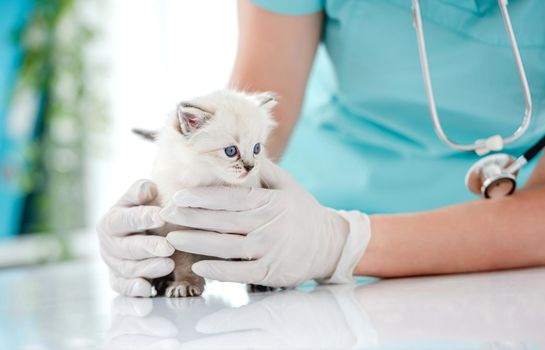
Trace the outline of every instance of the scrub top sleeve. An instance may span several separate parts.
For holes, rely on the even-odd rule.
[[[286,15],[296,16],[305,15],[321,11],[325,5],[325,0],[251,0],[254,4],[262,8],[279,14]]]

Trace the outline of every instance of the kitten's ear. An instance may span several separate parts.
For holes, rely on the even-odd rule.
[[[260,107],[266,109],[267,111],[271,111],[273,107],[277,105],[278,101],[277,95],[271,92],[262,92],[264,93],[259,93],[254,95],[254,99],[256,100]]]
[[[180,126],[180,130],[183,135],[189,136],[204,125],[212,117],[212,113],[192,104],[183,102],[178,105],[177,110],[177,115]]]

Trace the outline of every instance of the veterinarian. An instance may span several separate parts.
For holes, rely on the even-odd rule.
[[[284,170],[269,162],[260,162],[260,172],[271,189],[200,188],[178,192],[171,206],[164,209],[145,205],[155,196],[154,184],[144,180],[133,185],[105,217],[99,231],[104,259],[111,268],[113,288],[124,295],[149,296],[153,291],[147,279],[168,274],[174,267],[169,257],[175,249],[228,259],[239,258],[243,261],[202,261],[192,265],[196,274],[213,279],[276,286],[292,286],[310,278],[326,283],[350,283],[355,275],[391,277],[483,271],[545,265],[545,161],[539,153],[528,165],[520,157],[517,171],[505,173],[513,159],[504,155],[473,167],[466,181],[476,195],[467,190],[464,178],[474,163],[497,150],[517,158],[538,142],[545,133],[545,2],[538,0],[511,0],[508,13],[516,39],[516,48],[508,34],[508,26],[496,0],[422,0],[417,14],[408,0],[371,1],[353,0],[240,0],[239,5],[239,47],[230,83],[231,87],[276,92],[280,102],[273,113],[279,124],[267,146],[270,155],[280,160]],[[165,221],[195,228],[201,232],[173,232],[166,238],[134,234],[163,225]],[[516,192],[512,193],[515,176],[518,171]],[[432,123],[430,112],[440,117]],[[516,59],[519,52],[523,70]]]

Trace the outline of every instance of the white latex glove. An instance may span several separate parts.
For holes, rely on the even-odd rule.
[[[330,283],[348,283],[353,281],[353,269],[364,251],[370,238],[370,227],[367,215],[357,212],[336,211],[322,206],[284,171],[270,161],[264,161],[260,170],[262,179],[269,189],[230,187],[216,187],[185,189],[176,193],[171,204],[167,205],[161,212],[163,219],[168,222],[196,229],[171,232],[166,238],[175,248],[182,251],[227,259],[239,258],[252,261],[236,261],[206,260],[195,263],[192,268],[195,273],[206,278],[227,281],[256,284],[277,287],[285,287],[297,285],[308,279],[315,279]]]
[[[140,180],[133,184],[115,205],[107,212],[98,225],[97,229],[101,250],[101,256],[110,269],[110,282],[113,289],[122,295],[131,296],[149,297],[153,295],[154,290],[148,280],[164,276],[170,273],[174,268],[174,263],[172,259],[166,257],[173,255],[174,249],[164,237],[152,235],[134,234],[146,230],[160,227],[165,224],[159,215],[160,207],[144,205],[153,200],[157,195],[157,190],[154,184],[147,180]]]

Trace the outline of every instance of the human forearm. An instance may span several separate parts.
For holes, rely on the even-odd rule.
[[[246,0],[242,0],[238,2],[239,26],[239,40],[236,58],[229,82],[230,87],[247,91],[271,91],[278,94],[280,102],[273,112],[278,125],[272,133],[267,144],[269,155],[274,159],[279,158],[285,147],[301,111],[301,107],[308,78],[317,47],[320,40],[322,20],[322,12],[303,16],[285,16],[273,13],[260,8]]]
[[[530,189],[521,190],[509,197],[497,200],[478,200],[423,213],[395,215],[375,215],[371,217],[372,237],[364,255],[360,260],[354,271],[355,275],[370,275],[382,277],[395,277],[417,275],[471,272],[545,265],[545,185],[536,185]]]

